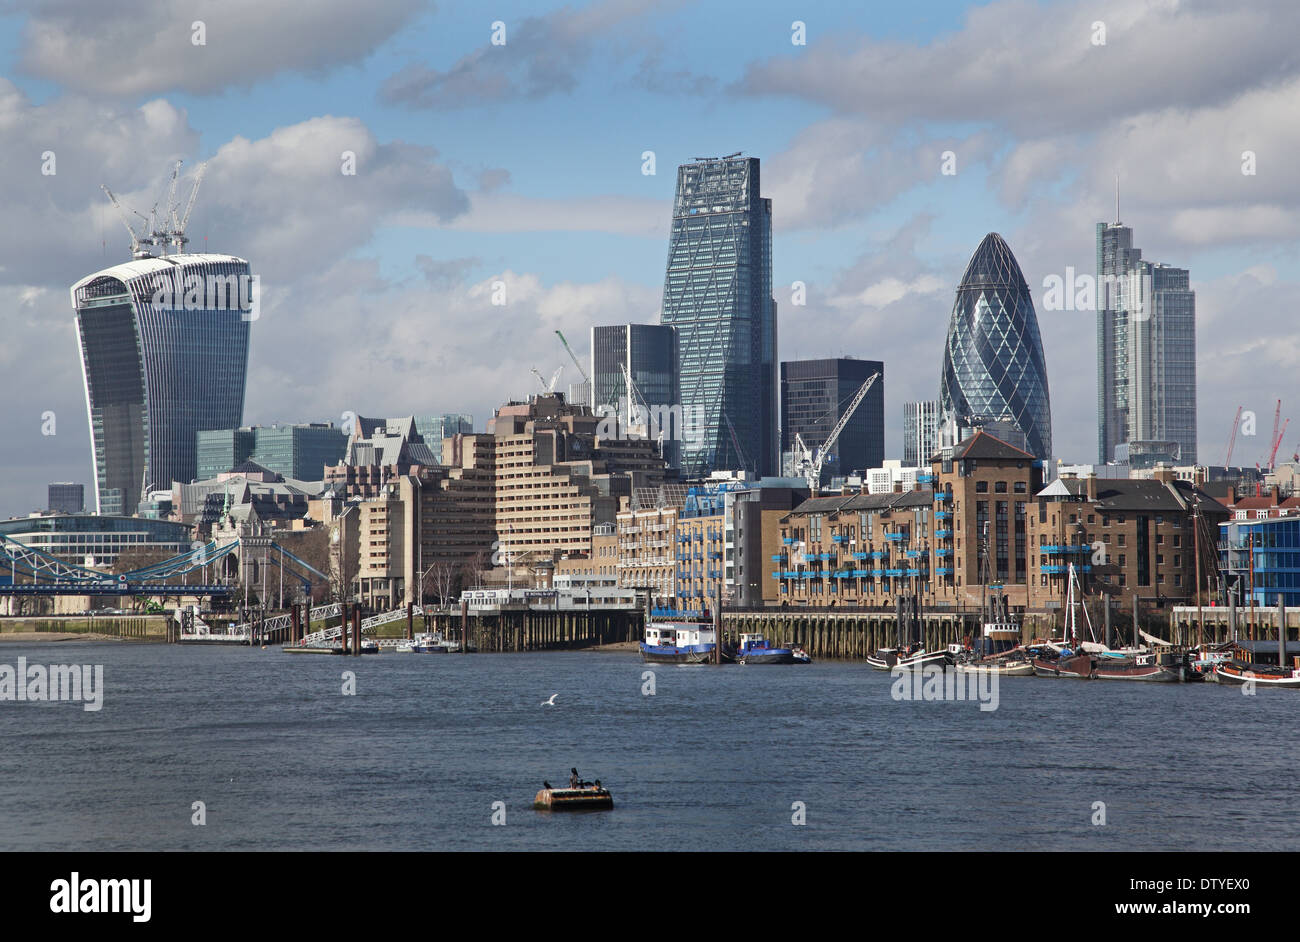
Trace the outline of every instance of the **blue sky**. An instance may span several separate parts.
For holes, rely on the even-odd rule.
[[[900,455],[902,402],[936,396],[943,336],[965,259],[989,230],[1006,236],[1038,300],[1044,276],[1093,269],[1093,224],[1113,215],[1113,174],[1122,175],[1123,217],[1150,258],[1190,268],[1198,299],[1202,460],[1222,450],[1238,403],[1267,419],[1300,358],[1288,315],[1297,282],[1297,92],[1300,70],[1288,45],[1300,18],[1293,4],[1270,0],[1243,11],[1206,0],[879,3],[597,2],[493,4],[323,0],[313,4],[130,2],[0,2],[0,202],[10,223],[0,235],[0,292],[12,326],[0,363],[0,397],[24,405],[0,420],[6,455],[0,514],[41,507],[47,480],[90,480],[89,444],[67,285],[125,255],[125,235],[106,207],[101,182],[143,209],[161,192],[171,160],[211,161],[190,229],[193,245],[247,257],[268,288],[267,316],[254,328],[246,422],[334,420],[346,409],[371,415],[471,411],[481,424],[504,398],[530,392],[532,366],[547,374],[566,361],[552,334],[558,326],[582,349],[590,324],[657,317],[676,164],[696,156],[742,151],[763,159],[763,193],[774,200],[774,277],[782,358],[849,354],[886,361],[887,455]],[[1092,314],[1040,310],[1059,457],[1095,460],[1095,352]],[[484,306],[485,285],[508,282],[512,299],[504,311]],[[337,175],[342,149],[361,154],[356,178]],[[45,149],[60,155],[56,178],[34,174]],[[58,413],[58,435],[41,436],[38,414]],[[1258,174],[1240,174],[1240,152],[1258,153]],[[807,307],[789,304],[793,281],[808,284]],[[956,153],[957,175],[939,174],[943,151]],[[206,46],[191,43],[191,21],[205,21]],[[506,23],[506,45],[490,45],[494,20]],[[806,24],[806,45],[791,44],[793,21]],[[654,151],[657,173],[642,175],[642,152]]]

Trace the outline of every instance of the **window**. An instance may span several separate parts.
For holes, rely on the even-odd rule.
[[[1023,481],[1016,481],[1014,484],[1014,493],[1019,494],[1027,494],[1027,483]]]
[[[1126,546],[1126,536],[1123,532],[1118,535],[1118,546]]]
[[[977,481],[976,484],[976,493],[988,493],[988,481]]]
[[[1008,486],[1006,481],[995,482],[995,492],[998,493],[1004,494],[1008,492]]]
[[[1174,535],[1173,540],[1173,547],[1180,547],[1181,543],[1181,539],[1180,535]]]
[[[1123,568],[1126,564],[1126,554],[1119,554],[1118,559],[1118,565]]]

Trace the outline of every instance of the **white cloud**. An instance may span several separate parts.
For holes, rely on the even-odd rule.
[[[125,0],[58,0],[27,0],[17,5],[29,14],[20,46],[22,71],[89,96],[143,96],[171,90],[213,95],[229,87],[246,87],[280,72],[320,74],[344,64],[359,62],[415,17],[424,5],[423,0],[372,0],[363,4],[348,0],[313,0],[309,3],[267,2],[263,0]],[[205,44],[195,45],[195,22],[203,22]]]

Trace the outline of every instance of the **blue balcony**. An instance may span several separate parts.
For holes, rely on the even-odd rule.
[[[919,577],[923,572],[919,569],[906,569],[906,575],[910,577]]]
[[[934,531],[935,537],[939,539],[950,539],[953,535],[953,529],[939,529]]]
[[[952,518],[952,511],[946,511],[940,510],[935,512],[935,518],[938,520],[946,520]]]
[[[870,573],[868,570],[856,569],[851,571],[854,578],[864,578],[870,575]]]
[[[907,550],[904,555],[909,558],[919,558],[927,555],[927,552],[923,550]]]
[[[775,554],[770,557],[771,560],[775,562],[782,563],[786,562],[786,558],[784,554]]]
[[[772,578],[778,580],[782,578],[782,573],[778,572],[773,572],[771,575]]]
[[[832,535],[832,542],[837,543],[844,542],[847,538],[840,534]]]
[[[907,534],[903,533],[885,533],[885,539],[890,542],[905,542],[907,539]]]
[[[886,575],[890,577],[902,577],[906,574],[904,569],[889,569],[885,571]]]
[[[791,545],[795,543],[794,539],[790,537],[782,537],[782,543],[786,545]]]
[[[933,484],[937,477],[932,473],[921,473],[916,476],[917,483],[928,484]]]
[[[936,492],[934,495],[935,502],[947,502],[952,500],[952,495],[946,492]]]
[[[935,575],[944,576],[951,576],[955,573],[952,567],[939,567],[934,570]]]
[[[866,552],[855,552],[851,554],[853,559],[860,560],[864,560],[868,558],[869,554]]]
[[[868,554],[871,559],[884,559],[887,555],[887,553],[883,551],[873,551]]]
[[[939,548],[935,550],[936,556],[941,557],[946,557],[951,556],[953,552],[952,549],[946,548]]]
[[[887,571],[883,569],[872,569],[869,574],[873,577],[883,577]]]
[[[1090,545],[1068,544],[1049,544],[1039,547],[1040,552],[1056,555],[1077,554],[1085,554],[1091,552],[1092,547]]]

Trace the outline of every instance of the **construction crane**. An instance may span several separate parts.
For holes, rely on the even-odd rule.
[[[531,371],[537,378],[542,388],[544,394],[549,394],[553,393],[563,370],[563,366],[560,366],[553,374],[549,384],[543,379],[541,373],[534,367]]]
[[[728,427],[731,441],[741,466],[741,470],[747,470],[749,465],[747,456],[740,442],[733,424],[728,414],[724,413],[724,418]]]
[[[1276,433],[1272,446],[1266,467],[1270,469],[1275,468],[1275,462],[1278,451],[1286,430],[1289,425],[1289,418],[1283,423],[1280,431]]]
[[[199,166],[194,185],[183,215],[178,214],[179,207],[176,198],[181,161],[177,160],[173,166],[167,190],[165,219],[159,221],[159,204],[155,202],[148,217],[136,210],[128,210],[105,184],[101,186],[119,216],[131,239],[131,256],[136,259],[152,257],[152,253],[146,246],[164,247],[170,245],[178,252],[183,251],[188,240],[184,234],[195,204],[199,187],[206,168],[206,163]],[[130,223],[130,215],[138,216],[141,222],[138,229]]]
[[[178,205],[175,201],[175,172],[173,176],[172,197],[169,206],[169,210],[172,226],[169,236],[169,241],[178,251],[182,251],[189,240],[185,234],[196,200],[199,189],[207,166],[206,162],[199,165],[192,190],[183,215],[178,218],[177,213]],[[181,162],[177,161],[176,168],[178,172]]]
[[[131,252],[132,258],[140,258],[149,257],[150,253],[142,248],[142,244],[152,244],[152,239],[148,236],[137,232],[130,222],[126,210],[109,188],[101,183],[101,188],[106,194],[114,208],[118,212],[120,220],[128,232],[131,242]]]
[[[1234,417],[1231,434],[1224,463],[1224,467],[1230,467],[1232,453],[1234,448],[1243,408],[1243,406],[1239,406]]]
[[[636,384],[626,363],[620,363],[627,390],[628,415],[627,420],[627,430],[630,435],[639,435],[644,438],[649,438],[651,413],[648,405]],[[641,409],[642,423],[633,424],[633,416],[637,408]],[[664,432],[660,427],[658,441],[661,456],[662,454]]]
[[[799,469],[808,482],[811,496],[816,498],[819,493],[821,471],[826,458],[854,413],[880,375],[874,372],[856,392],[849,404],[821,446],[815,450],[808,447],[803,441],[800,435],[796,432],[796,447],[800,456]]]
[[[577,368],[585,383],[591,381],[583,368],[579,360],[574,353],[561,331],[557,329],[555,332]]]

